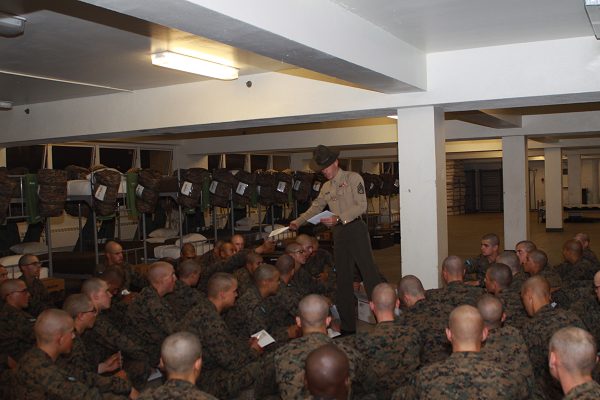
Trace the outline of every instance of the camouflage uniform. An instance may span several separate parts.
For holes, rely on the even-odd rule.
[[[164,384],[157,388],[148,390],[142,393],[138,399],[141,400],[169,400],[173,399],[188,400],[218,400],[210,394],[201,391],[196,386],[189,382],[181,380],[169,380]]]
[[[592,264],[594,265],[598,265],[600,263],[597,257],[593,251],[589,248],[587,248],[583,250],[582,258],[586,259],[588,261]]]
[[[70,400],[74,399],[83,400],[92,400],[113,398],[114,399],[127,399],[127,396],[110,395],[110,397],[101,395],[98,389],[90,387],[84,383],[71,376],[65,371],[56,365],[48,355],[39,348],[34,347],[25,354],[20,361],[15,373],[15,377],[14,394],[12,398],[19,400],[32,400],[59,399]]]
[[[124,277],[123,288],[124,288],[130,291],[140,291],[144,288],[148,286],[148,282],[145,277],[136,272],[131,264],[125,261],[120,265],[114,265],[111,267],[122,269]],[[97,264],[95,272],[95,276],[101,276],[108,267],[104,264]]]
[[[129,303],[123,299],[123,296],[118,295],[111,298],[111,308],[102,311],[102,315],[106,316],[114,326],[118,328],[121,331],[126,330],[125,329],[128,324],[128,318],[127,318]],[[133,293],[132,296],[137,296],[137,293]]]
[[[513,275],[512,281],[510,286],[508,287],[512,290],[516,292],[520,293],[523,283],[529,278],[529,274],[523,271],[519,271],[518,273]]]
[[[103,361],[116,352],[121,351],[124,361],[124,368],[136,389],[143,388],[151,372],[151,364],[142,344],[136,342],[122,331],[113,325],[109,317],[102,311],[97,317],[94,326],[90,329],[86,330],[82,336],[84,342],[90,353],[95,355],[95,362],[98,363]]]
[[[26,311],[33,316],[36,317],[43,311],[46,309],[53,307],[53,305],[48,292],[46,288],[42,282],[38,279],[33,279],[32,283],[30,286],[25,279],[23,274],[19,279],[26,283],[29,292],[31,296],[29,300],[29,305]]]
[[[278,292],[273,296],[268,297],[266,300],[271,312],[271,316],[273,323],[277,326],[288,326],[295,323],[295,318],[298,314],[298,305],[302,297],[294,288],[282,281],[281,280]]]
[[[448,283],[445,287],[437,289],[428,290],[426,296],[428,300],[442,302],[455,307],[462,304],[466,304],[476,306],[478,298],[484,293],[483,288],[467,285],[460,281],[454,281]]]
[[[510,287],[503,290],[496,296],[502,301],[506,315],[506,319],[505,323],[520,329],[528,323],[528,316],[521,300],[520,292],[513,290]]]
[[[307,394],[304,385],[304,373],[305,361],[310,352],[326,344],[334,343],[345,352],[348,357],[350,364],[350,377],[353,382],[361,380],[356,378],[365,374],[357,369],[364,367],[361,355],[350,345],[341,341],[334,341],[325,334],[316,332],[295,339],[275,351],[274,359],[276,374],[276,380],[279,387],[279,392],[282,399],[301,399],[305,398]],[[346,336],[352,341],[355,339],[351,336]]]
[[[529,358],[526,344],[520,332],[517,328],[508,325],[498,328],[490,329],[486,340],[481,350],[482,359],[489,361],[505,369],[512,377],[512,381],[523,387],[527,387],[529,396],[533,395],[535,381],[531,362]]]
[[[571,389],[565,396],[562,400],[596,400],[600,398],[600,385],[596,382],[592,380],[585,383],[577,386]]]
[[[588,331],[594,336],[597,344],[597,348],[600,348],[600,304],[597,298],[591,298],[589,299],[583,299],[571,305],[570,310],[579,316],[586,326]]]
[[[191,287],[180,280],[176,280],[175,287],[173,292],[166,295],[164,298],[169,304],[174,313],[176,319],[179,320],[185,316],[191,309],[199,303],[200,299],[203,295],[201,292],[196,289]]]
[[[266,299],[262,297],[258,289],[254,286],[243,295],[237,299],[234,307],[228,311],[226,319],[227,324],[231,332],[235,332],[238,337],[247,338],[263,329],[267,331],[276,341],[280,343],[288,340],[287,327],[276,325]]]
[[[244,267],[246,263],[246,258],[250,250],[241,250],[225,261],[217,260],[211,263],[203,264],[201,265],[202,271],[198,285],[198,289],[204,293],[207,293],[208,281],[212,275],[217,272],[222,272],[233,273],[236,269]]]
[[[466,259],[464,264],[466,268],[466,275],[465,280],[474,280],[479,281],[481,286],[483,287],[486,274],[488,268],[492,263],[488,259],[488,258],[480,254],[479,256]]]
[[[585,327],[579,318],[573,313],[560,308],[553,308],[548,304],[539,309],[522,331],[523,337],[528,347],[530,359],[535,373],[537,387],[544,393],[547,399],[562,399],[562,391],[557,381],[553,380],[548,368],[548,347],[551,336],[560,329],[569,326],[576,326],[585,329]]]
[[[319,293],[324,290],[319,290],[318,286],[316,282],[305,267],[301,266],[294,274],[290,282],[291,286],[303,297],[309,294],[314,293]]]
[[[397,321],[400,325],[412,327],[418,331],[422,339],[422,352],[420,357],[422,366],[433,362],[440,361],[446,358],[451,354],[451,347],[445,333],[445,328],[447,327],[449,315],[453,308],[452,306],[447,304],[424,299],[417,302],[414,306],[403,310]]]
[[[319,248],[308,259],[306,263],[303,267],[307,270],[312,277],[315,277],[323,273],[327,273],[327,282],[321,285],[324,290],[323,294],[325,295],[335,303],[336,281],[336,272],[332,254],[325,249]]]
[[[35,320],[31,315],[22,310],[20,310],[5,303],[0,311],[0,353],[8,355],[16,361],[20,359],[22,355],[35,345],[35,337],[33,329]]]
[[[551,288],[558,288],[562,286],[562,280],[559,274],[550,267],[546,266],[537,274],[543,276],[549,283]]]
[[[479,352],[455,352],[445,360],[422,368],[417,374],[414,386],[410,388],[404,388],[394,393],[394,399],[405,399],[418,398],[422,400],[455,399],[459,400],[468,399],[500,399],[515,400],[528,398],[527,390],[513,381],[511,376],[503,368],[483,359]]]
[[[158,365],[160,354],[160,346],[162,342],[167,336],[176,332],[177,328],[176,322],[173,311],[164,298],[161,298],[153,287],[150,286],[143,289],[140,293],[129,306],[128,313],[129,325],[126,333],[145,348],[147,354],[152,365]]]
[[[203,347],[203,360],[202,373],[197,383],[201,389],[220,398],[228,398],[235,397],[240,391],[253,386],[260,380],[260,376],[263,372],[261,364],[258,360],[259,355],[249,347],[248,339],[241,339],[230,332],[225,322],[211,301],[203,297],[201,302],[186,315],[181,329],[195,334],[199,337]]]
[[[397,387],[407,384],[414,373],[420,365],[421,341],[418,333],[414,328],[400,325],[394,322],[381,322],[368,331],[363,331],[356,334],[355,341],[356,348],[365,358],[367,374],[367,380],[363,383],[368,393],[378,393],[378,398],[389,399],[392,393]]]
[[[594,274],[598,270],[596,266],[592,264],[587,260],[582,258],[574,264],[565,261],[554,268],[561,278],[564,284],[572,284],[576,281],[593,280]]]
[[[253,277],[246,267],[242,267],[235,270],[233,274],[237,281],[238,285],[238,293],[241,297],[246,291],[252,287],[254,287]]]
[[[127,380],[114,376],[104,376],[97,373],[98,364],[95,358],[88,350],[85,344],[80,337],[73,338],[73,346],[70,353],[60,356],[57,360],[56,365],[64,370],[66,373],[82,382],[88,386],[98,388],[101,393],[110,392],[116,394],[128,395],[131,391],[131,385]]]

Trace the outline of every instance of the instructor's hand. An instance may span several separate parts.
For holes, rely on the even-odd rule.
[[[321,219],[320,222],[328,227],[330,227],[335,226],[338,222],[339,218],[337,216],[333,215],[333,216]]]
[[[292,221],[291,223],[290,221],[289,228],[290,230],[294,231],[298,230],[299,226],[299,225],[296,221]]]

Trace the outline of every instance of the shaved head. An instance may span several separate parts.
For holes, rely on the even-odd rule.
[[[262,282],[274,279],[279,273],[277,269],[273,265],[267,264],[261,264],[256,270],[254,274],[254,279],[256,283]]]
[[[294,270],[295,264],[295,260],[290,255],[284,254],[278,258],[275,266],[279,271],[281,275],[282,276],[286,276]]]
[[[245,238],[240,234],[234,234],[231,238],[230,242],[231,242],[236,250],[236,251],[240,251],[244,248],[245,244]]]
[[[524,283],[521,289],[521,296],[528,294],[538,299],[549,299],[551,293],[549,284],[546,278],[540,275],[536,275],[528,279]]]
[[[208,282],[207,287],[207,296],[210,298],[217,298],[220,293],[228,291],[233,286],[236,281],[235,277],[228,273],[217,272],[211,276]]]
[[[585,233],[579,232],[581,233],[577,233],[574,237],[574,239],[579,241],[584,249],[588,247],[590,239],[589,235]]]
[[[192,259],[196,257],[197,256],[196,251],[196,249],[192,243],[186,243],[182,245],[181,254],[181,258],[184,259]]]
[[[482,240],[488,241],[492,246],[499,246],[500,241],[497,235],[493,233],[491,233],[483,236],[481,239]]]
[[[445,258],[442,264],[442,271],[446,271],[450,276],[454,277],[458,277],[462,278],[464,276],[465,268],[463,261],[460,257],[451,255]]]
[[[486,276],[491,280],[497,284],[498,288],[502,290],[508,288],[512,282],[513,275],[511,269],[507,265],[499,263],[494,263],[489,266],[486,272]]]
[[[477,308],[467,305],[462,305],[455,308],[451,313],[449,319],[449,329],[452,335],[452,343],[456,342],[460,344],[473,343],[481,343],[484,324],[483,319]]]
[[[19,279],[7,279],[0,284],[0,296],[2,299],[6,299],[6,297],[12,293],[26,289],[26,283]]]
[[[583,249],[582,245],[580,241],[573,239],[569,239],[571,240],[566,241],[563,246],[563,251],[568,251],[576,255],[581,256]]]
[[[155,284],[159,282],[166,277],[173,273],[173,266],[168,263],[163,261],[159,261],[154,263],[150,265],[148,272],[148,279],[151,283]]]
[[[421,282],[416,276],[412,275],[408,275],[403,277],[400,281],[398,285],[398,296],[410,295],[410,296],[414,297],[425,296],[425,291]]]
[[[348,399],[349,379],[349,362],[345,353],[333,344],[327,344],[312,351],[308,356],[305,363],[305,376],[306,386],[311,395],[319,398]]]
[[[597,359],[596,356],[597,352],[596,343],[592,335],[585,330],[575,327],[567,327],[559,330],[552,336],[549,345],[549,351],[556,353],[563,368],[570,373],[576,375],[589,375],[595,367]]]
[[[98,292],[102,290],[106,290],[107,283],[103,279],[97,278],[90,278],[83,282],[81,289],[81,293],[82,293],[89,297],[93,294]]]
[[[193,370],[195,362],[202,358],[202,348],[199,338],[195,335],[189,332],[178,332],[167,337],[163,342],[161,348],[161,358],[168,374],[175,373],[184,374]]]
[[[288,254],[295,253],[301,250],[302,250],[302,246],[298,243],[291,243],[287,245],[285,249],[285,253]]]
[[[374,289],[372,293],[372,301],[376,309],[382,311],[393,311],[395,308],[397,300],[397,296],[396,291],[394,286],[388,283],[379,283]]]
[[[299,303],[298,310],[299,308],[299,316],[303,327],[316,328],[326,326],[326,320],[329,314],[329,303],[322,295],[312,294],[303,298]]]
[[[188,259],[178,264],[177,271],[178,277],[183,278],[187,278],[191,275],[195,273],[200,273],[201,269],[200,264],[192,259]]]
[[[84,313],[94,309],[91,299],[86,295],[82,293],[69,295],[63,305],[63,310],[69,314],[72,318],[76,318],[80,313]]]
[[[53,342],[58,337],[69,331],[73,331],[74,327],[73,318],[65,311],[57,309],[47,309],[40,314],[37,319],[34,328],[36,339],[39,344],[48,344]]]
[[[519,258],[515,252],[506,250],[500,253],[495,262],[506,265],[509,267],[513,275],[519,272],[521,268],[520,269],[521,263]]]
[[[539,272],[539,270],[543,269],[546,265],[548,261],[547,255],[544,251],[537,249],[532,251],[528,254],[529,261],[530,260],[538,267],[535,273]],[[530,272],[534,272],[532,271],[527,271]]]
[[[38,257],[34,255],[30,254],[25,254],[19,258],[18,265],[20,267],[27,265],[28,265],[37,261],[38,261]]]
[[[490,294],[483,294],[479,299],[477,303],[477,307],[483,319],[485,326],[490,327],[498,327],[501,325],[503,312],[503,305],[499,298]]]
[[[232,243],[228,242],[224,242],[220,247],[219,250],[219,254],[222,259],[227,259],[231,257],[236,251],[235,247]]]

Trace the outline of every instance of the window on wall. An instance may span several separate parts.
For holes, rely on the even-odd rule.
[[[273,155],[273,169],[277,171],[282,171],[286,169],[289,169],[291,164],[290,157],[288,156],[283,156]]]
[[[268,165],[268,160],[269,156],[267,155],[251,155],[250,164],[251,162],[251,172],[254,172],[260,169],[261,170],[266,170]]]
[[[226,157],[226,166],[228,170],[243,170],[244,168],[245,161],[246,155],[244,154],[227,154]]]
[[[80,167],[89,168],[91,165],[94,149],[93,147],[79,146],[56,146],[52,145],[52,163],[53,169],[64,169],[69,165],[75,165]]]
[[[16,168],[24,168],[31,173],[36,173],[39,169],[44,168],[45,158],[45,151],[46,147],[43,145],[33,145],[29,146],[25,146],[11,147],[6,149],[6,166],[9,171]]]
[[[145,150],[141,149],[140,152],[140,167],[144,169],[152,169],[157,171],[164,175],[169,175],[171,171],[172,165],[172,151],[166,150]]]
[[[135,153],[135,149],[108,148],[109,147],[102,148],[102,146],[99,150],[100,156],[99,162],[107,167],[113,168],[118,170],[122,173],[127,172],[133,166]]]

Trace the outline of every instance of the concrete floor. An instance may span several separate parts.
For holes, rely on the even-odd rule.
[[[457,255],[463,258],[479,254],[480,237],[487,233],[495,233],[501,238],[501,248],[504,233],[502,213],[481,213],[448,217],[449,254]],[[600,249],[600,238],[600,223],[564,223],[564,232],[545,232],[545,224],[537,222],[537,213],[533,212],[530,215],[530,226],[531,238],[537,246],[548,254],[550,265],[561,263],[561,249],[564,242],[572,237],[578,232],[584,232],[589,234],[591,238],[591,247]],[[401,276],[401,267],[400,244],[389,248],[380,250],[374,250],[374,258],[384,276],[391,282],[397,282]]]

